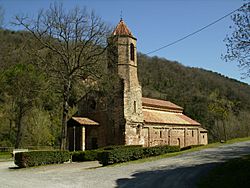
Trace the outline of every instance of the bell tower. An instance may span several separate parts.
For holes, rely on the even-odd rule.
[[[132,33],[128,28],[123,20],[121,19],[108,41],[112,41],[113,48],[111,48],[113,52],[115,52],[116,56],[114,61],[116,64],[114,69],[117,73],[120,78],[123,82],[123,114],[125,121],[124,129],[125,139],[125,145],[136,145],[144,143],[140,143],[141,129],[143,125],[142,102],[142,93],[141,86],[138,80],[137,71],[137,59],[136,44],[137,40]]]

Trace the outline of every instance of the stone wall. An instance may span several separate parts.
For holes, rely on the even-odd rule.
[[[201,132],[200,135],[200,139],[199,144],[203,145],[207,145],[208,143],[208,141],[207,132]]]
[[[199,131],[199,127],[192,127],[187,128],[187,126],[183,126],[159,125],[150,125],[146,124],[142,130],[141,132],[141,136],[140,138],[144,141],[140,141],[142,142],[144,147],[148,147],[160,145],[170,145],[183,147],[191,145],[201,145],[199,144],[206,145],[207,143],[207,133],[205,132],[200,133]]]
[[[199,143],[199,133],[198,128],[187,128],[186,137],[187,138],[186,141],[186,146],[193,145],[198,145]]]

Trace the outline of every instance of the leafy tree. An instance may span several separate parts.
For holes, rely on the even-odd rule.
[[[67,149],[67,123],[69,112],[69,101],[72,94],[72,89],[75,84],[76,83],[87,78],[97,78],[100,76],[102,68],[100,65],[106,48],[106,43],[107,35],[110,33],[108,28],[104,22],[97,16],[93,12],[89,13],[86,9],[80,9],[77,7],[69,11],[64,10],[62,5],[52,4],[48,10],[40,10],[36,19],[30,19],[26,17],[16,16],[17,24],[22,26],[31,33],[41,47],[33,51],[33,56],[37,56],[42,64],[42,68],[45,68],[47,73],[54,78],[54,86],[58,88],[58,91],[61,93],[62,109],[61,149]]]
[[[42,90],[41,75],[39,77],[38,71],[32,65],[28,64],[27,65],[23,64],[18,64],[7,69],[4,73],[2,81],[3,93],[4,97],[2,98],[4,103],[8,104],[8,108],[5,108],[5,115],[9,118],[10,122],[10,129],[11,131],[12,122],[15,122],[16,132],[15,148],[19,148],[21,143],[24,126],[23,128],[23,119],[30,111],[34,106],[39,97],[41,90]]]
[[[247,75],[245,76],[250,76],[250,3],[245,3],[237,12],[237,13],[232,16],[232,19],[234,23],[234,25],[230,27],[233,31],[231,35],[226,37],[225,42],[226,42],[227,52],[224,56],[223,58],[227,61],[231,61],[235,60],[239,62],[239,65],[241,68],[246,70],[245,74]]]
[[[52,135],[52,132],[50,128],[51,124],[49,116],[49,113],[41,109],[34,108],[24,119],[24,121],[26,125],[23,135],[24,135],[23,144],[23,145],[28,146],[53,146],[55,142],[55,137],[56,136]]]
[[[208,107],[209,111],[211,111],[212,112],[217,123],[219,122],[217,121],[221,121],[222,123],[224,138],[225,141],[227,141],[228,135],[227,136],[226,124],[226,120],[228,120],[229,115],[232,111],[234,105],[233,102],[230,101],[220,97],[219,95],[219,91],[217,90],[212,93],[211,93],[209,97],[211,102],[210,103]]]

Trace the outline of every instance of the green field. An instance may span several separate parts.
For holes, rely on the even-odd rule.
[[[11,160],[12,158],[11,153],[9,152],[0,152],[0,161],[2,161]]]

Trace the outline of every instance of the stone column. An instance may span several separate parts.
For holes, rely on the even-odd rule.
[[[82,129],[82,147],[81,148],[83,152],[85,149],[85,126],[83,126]]]

